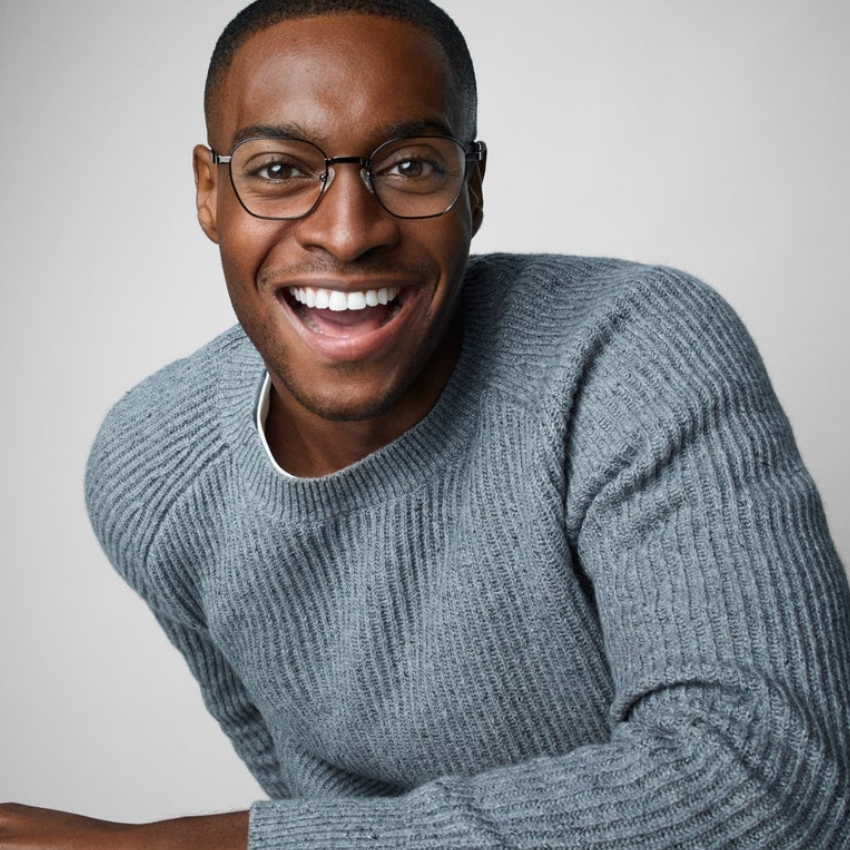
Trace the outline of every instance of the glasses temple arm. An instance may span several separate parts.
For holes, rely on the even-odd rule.
[[[472,149],[466,152],[466,159],[469,161],[474,161],[481,162],[487,157],[487,147],[485,142],[478,140],[480,141],[474,141],[470,144]]]

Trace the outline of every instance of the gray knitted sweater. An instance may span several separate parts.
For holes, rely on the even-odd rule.
[[[606,260],[505,255],[472,259],[464,292],[464,345],[455,373],[431,413],[399,439],[340,473],[318,479],[288,480],[272,469],[253,422],[265,367],[237,328],[134,388],[110,413],[92,449],[86,495],[94,528],[111,562],[146,601],[199,680],[206,703],[271,799],[252,807],[250,848],[444,850],[456,848],[850,848],[850,598],[818,498],[750,339],[728,306],[710,289],[678,272]]]

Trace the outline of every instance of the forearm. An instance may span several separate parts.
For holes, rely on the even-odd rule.
[[[245,850],[248,842],[248,811],[223,814],[187,817],[156,822],[140,826],[143,847],[149,850]]]
[[[747,697],[746,688],[704,685],[678,687],[647,698],[632,720],[618,725],[608,743],[581,748],[563,757],[544,758],[467,777],[455,776],[437,780],[399,797],[378,799],[323,798],[264,801],[252,810],[251,850],[433,850],[437,848],[492,850],[506,846],[542,850],[593,848],[600,850],[671,850],[688,846],[783,850],[798,847],[826,850],[845,845],[850,835],[841,820],[846,790],[842,786],[843,757],[833,758],[811,728],[774,692]],[[809,739],[811,745],[800,751],[799,742]]]
[[[248,812],[180,818],[142,824],[126,824],[95,819],[69,813],[14,804],[0,805],[0,850],[103,850],[246,850],[248,838]]]

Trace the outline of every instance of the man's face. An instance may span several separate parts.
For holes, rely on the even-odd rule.
[[[362,182],[357,164],[339,164],[332,184],[314,210],[302,220],[270,221],[252,217],[238,204],[225,167],[209,165],[209,153],[196,148],[199,218],[208,236],[219,244],[228,291],[239,321],[263,357],[283,404],[332,420],[360,420],[378,417],[417,418],[424,414],[450,375],[456,354],[455,313],[471,239],[481,220],[480,173],[476,167],[453,210],[437,218],[402,220],[389,214]],[[433,38],[408,24],[365,15],[331,15],[284,22],[251,37],[238,51],[215,103],[210,140],[218,153],[226,153],[242,138],[281,130],[317,144],[329,156],[369,156],[378,145],[397,135],[454,135],[460,132],[458,100],[449,84],[442,50]],[[351,309],[334,310],[304,305],[309,290],[339,306],[342,292]],[[382,289],[392,298],[391,303],[352,309],[385,298]]]

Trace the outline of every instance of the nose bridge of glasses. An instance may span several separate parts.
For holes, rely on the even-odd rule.
[[[336,172],[333,166],[339,164],[353,164],[359,166],[359,175],[361,180],[371,194],[376,195],[370,168],[372,159],[353,156],[339,156],[341,157],[326,158],[325,163],[327,175],[323,189],[323,193],[329,189],[334,179]]]

